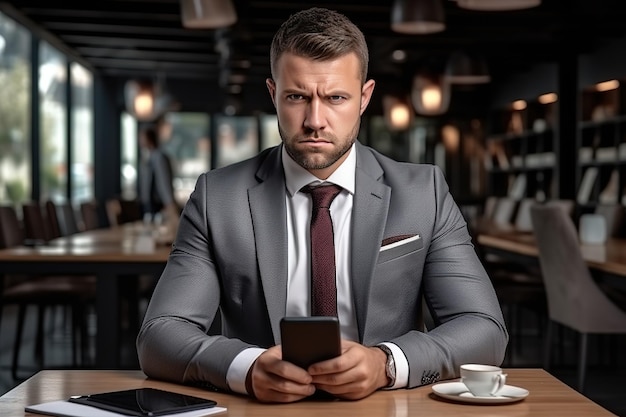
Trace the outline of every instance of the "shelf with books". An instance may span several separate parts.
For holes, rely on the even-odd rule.
[[[554,103],[544,104],[537,102],[526,103],[524,108],[517,109],[513,108],[495,112],[491,126],[492,135],[487,136],[485,164],[488,177],[488,195],[513,197],[519,199],[528,197],[540,199],[556,197],[554,191],[554,171],[557,164],[557,159],[555,142],[557,134],[553,124]],[[524,181],[524,188],[522,193],[513,184]]]
[[[593,211],[597,205],[601,205],[626,203],[626,94],[619,80],[614,80],[591,86],[582,90],[581,115],[581,120],[578,124],[577,183],[577,201],[582,211]]]

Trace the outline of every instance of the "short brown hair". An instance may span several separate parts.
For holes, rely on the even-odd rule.
[[[335,59],[354,52],[360,61],[361,71],[361,82],[364,83],[367,77],[369,56],[367,45],[363,34],[356,25],[345,16],[337,12],[323,8],[311,8],[291,15],[280,27],[274,37],[271,45],[270,60],[272,77],[275,73],[275,66],[281,56],[285,53],[291,53],[299,56],[321,61]]]

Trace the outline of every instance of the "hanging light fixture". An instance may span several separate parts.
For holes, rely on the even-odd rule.
[[[198,29],[211,29],[227,27],[234,24],[237,20],[237,15],[232,0],[181,0],[181,14],[183,26],[187,28]]]
[[[541,0],[456,0],[459,7],[470,10],[485,11],[505,11],[526,9],[536,7],[541,4]]]
[[[445,72],[445,76],[448,81],[453,84],[481,84],[490,82],[491,78],[489,72],[487,64],[483,57],[476,54],[471,54],[461,51],[454,51],[449,57],[446,64]]]
[[[384,119],[388,128],[393,131],[400,131],[405,130],[410,126],[413,119],[413,110],[407,102],[407,101],[392,95],[385,95],[383,98],[383,103]]]
[[[124,91],[125,105],[128,112],[139,121],[153,121],[170,110],[174,109],[177,105],[172,98],[167,92],[164,85],[164,81],[160,75],[156,81],[146,80],[130,80],[125,84]]]
[[[153,84],[150,82],[142,80],[130,80],[125,84],[124,93],[125,97],[126,109],[129,113],[139,120],[144,121],[151,120],[154,112],[155,100]]]
[[[391,27],[393,31],[406,34],[429,34],[443,31],[445,28],[445,18],[443,6],[440,0],[395,0],[391,12]]]
[[[417,73],[413,79],[411,94],[411,100],[416,112],[422,115],[428,116],[432,116],[444,114],[448,110],[450,101],[451,90],[449,81],[441,74],[423,71]]]

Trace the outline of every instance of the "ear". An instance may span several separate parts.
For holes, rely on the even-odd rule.
[[[369,103],[372,96],[375,85],[375,82],[372,78],[364,83],[362,89],[361,96],[360,115],[362,115],[366,109]]]
[[[266,85],[267,87],[273,103],[275,108],[276,106],[276,85],[273,79],[267,77],[266,81]]]

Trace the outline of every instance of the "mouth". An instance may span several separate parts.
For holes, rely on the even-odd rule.
[[[301,143],[314,144],[328,144],[332,143],[331,141],[324,138],[316,138],[311,137],[307,138],[304,138],[300,140]]]
[[[320,152],[327,149],[333,146],[332,142],[327,140],[318,138],[313,139],[305,139],[300,141],[300,145],[309,150],[313,152]]]

